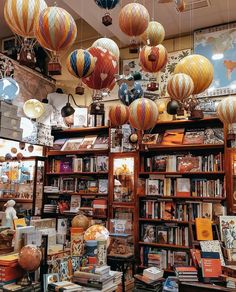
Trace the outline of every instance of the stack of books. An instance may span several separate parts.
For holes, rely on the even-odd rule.
[[[177,276],[179,281],[188,282],[198,282],[198,280],[197,269],[195,267],[191,266],[187,267],[176,267],[175,270],[176,276]]]
[[[44,186],[44,193],[58,193],[59,191],[59,187],[55,186]]]
[[[145,276],[141,275],[134,275],[135,279],[134,292],[152,291],[154,292],[159,291],[163,291],[159,289],[162,289],[163,282],[163,278],[161,278],[157,280],[152,280],[149,278]]]
[[[0,258],[0,281],[1,285],[11,283],[17,280],[23,276],[23,271],[18,264],[18,254],[16,253],[12,253],[14,254],[1,255]]]
[[[44,213],[57,213],[58,209],[57,205],[51,204],[45,204],[44,207]]]

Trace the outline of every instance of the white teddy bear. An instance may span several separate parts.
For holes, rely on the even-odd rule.
[[[19,218],[16,215],[16,211],[13,207],[15,206],[16,202],[13,200],[8,200],[4,206],[5,208],[6,206],[5,214],[5,218],[3,218],[2,226],[11,227],[9,228],[14,229],[14,224],[13,220]]]

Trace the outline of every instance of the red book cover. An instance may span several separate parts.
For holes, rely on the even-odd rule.
[[[221,263],[220,259],[214,259],[206,258],[202,258],[201,261],[202,265],[202,269],[203,277],[206,278],[218,278],[221,274],[222,272]]]

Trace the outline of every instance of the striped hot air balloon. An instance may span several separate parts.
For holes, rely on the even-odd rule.
[[[7,23],[13,32],[16,34],[26,38],[34,38],[34,32],[37,18],[42,11],[48,7],[44,0],[6,0],[4,8],[4,16]]]
[[[132,127],[139,130],[147,130],[153,128],[156,124],[158,117],[158,108],[156,103],[149,99],[145,98],[142,98],[144,97],[134,100],[129,107],[130,112],[130,116],[129,121]]]
[[[178,100],[182,100],[190,96],[192,93],[194,89],[194,84],[192,79],[189,75],[181,73],[177,73],[179,74],[174,74],[169,80],[167,86],[167,90],[169,95],[174,99]]]
[[[118,45],[112,39],[108,38],[98,38],[92,45],[92,47],[99,47],[104,48],[111,52],[117,59],[118,60],[120,56],[120,51]]]
[[[112,126],[120,126],[126,123],[129,119],[129,108],[126,106],[122,104],[118,104],[111,107],[109,113],[109,118]]]
[[[75,22],[73,18],[65,9],[57,7],[48,7],[41,12],[38,19],[36,23],[35,31],[35,35],[37,39],[41,46],[49,50],[57,53],[61,51],[69,48],[74,42],[76,38],[77,34],[77,27]]]
[[[141,36],[142,41],[146,44],[152,46],[156,46],[159,44],[161,44],[165,37],[165,31],[163,25],[158,22],[154,21],[150,21],[148,25],[148,27],[145,31]]]
[[[218,116],[223,123],[227,125],[229,125],[235,123],[236,123],[236,97],[229,96],[229,97],[222,99],[219,103],[216,109]]]
[[[168,55],[167,51],[163,45],[159,45],[154,47],[148,46],[144,46],[141,50],[139,54],[139,59],[141,66],[144,71],[154,73],[159,71],[164,68],[168,60]],[[150,57],[151,55],[152,59]]]
[[[96,90],[110,89],[114,84],[115,77],[114,75],[118,73],[118,62],[115,56],[108,51],[107,49],[101,48],[90,47],[88,50],[95,59],[96,61],[95,63],[95,67],[93,73],[88,77],[82,79],[83,82],[90,88]]]
[[[74,51],[68,56],[66,65],[69,72],[76,77],[81,78],[89,76],[93,71],[95,66],[95,62],[94,58],[87,50],[79,49]]]
[[[138,3],[132,3],[125,5],[121,10],[119,16],[119,25],[121,30],[127,35],[132,37],[133,36],[138,36],[144,33],[148,26],[149,20],[150,18],[149,13],[145,6],[142,5]]]
[[[188,75],[192,78],[194,85],[193,95],[194,94],[198,94],[206,90],[210,85],[213,79],[214,71],[213,66],[209,60],[205,57],[201,55],[195,54],[184,57],[176,66],[174,72],[174,74],[179,73],[184,73]]]

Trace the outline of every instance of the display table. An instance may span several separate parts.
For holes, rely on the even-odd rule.
[[[179,285],[179,292],[207,292],[220,291],[224,291],[231,292],[235,290],[235,289],[228,288],[216,285],[210,284],[199,283],[193,282],[194,283],[184,282],[180,282]]]

